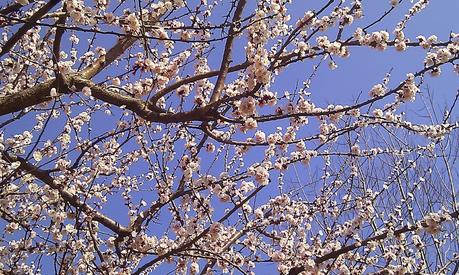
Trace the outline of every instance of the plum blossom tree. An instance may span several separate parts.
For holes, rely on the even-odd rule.
[[[459,70],[459,35],[451,31],[445,36],[408,31],[429,6],[429,1],[392,0],[377,4],[359,0],[298,1],[288,0],[169,0],[149,1],[17,0],[1,2],[0,13],[0,206],[0,269],[2,274],[144,274],[256,274],[395,274],[456,273],[459,268],[457,157],[459,146],[456,104],[458,93],[452,88],[439,95],[430,89],[429,83],[457,81]],[[320,83],[320,74],[342,73],[347,63],[357,62],[359,54],[384,56],[397,67],[384,71],[377,82],[355,81],[350,89],[342,87],[339,78],[328,79],[340,93],[325,90]],[[414,52],[406,72],[401,58]],[[371,69],[361,79],[370,78]]]

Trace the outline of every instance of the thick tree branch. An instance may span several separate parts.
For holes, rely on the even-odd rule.
[[[13,3],[0,10],[0,15],[8,15],[10,13],[18,11],[22,6],[21,4],[17,3]]]
[[[51,0],[47,3],[31,16],[29,20],[30,22],[24,24],[1,48],[0,53],[0,57],[11,50],[11,49],[21,38],[28,30],[32,28],[35,24],[34,22],[40,20],[42,16],[43,16],[49,11],[56,5],[61,1],[59,0]]]
[[[117,59],[130,47],[137,41],[137,37],[128,36],[120,39],[118,41],[106,54],[107,55],[102,56],[96,61],[81,72],[82,76],[87,79],[91,79],[99,73]]]
[[[97,85],[90,81],[78,76],[72,78],[68,86],[75,85],[77,89],[81,89],[86,86],[90,88],[94,97],[102,101],[121,107],[129,109],[144,119],[152,122],[171,123],[194,121],[201,121],[214,120],[214,117],[205,115],[201,110],[197,111],[193,110],[193,111],[174,113],[164,113],[155,111],[148,108],[148,103],[144,100],[126,96],[113,92],[102,86]]]
[[[0,97],[0,116],[19,111],[37,104],[43,103],[51,100],[50,91],[52,87],[57,87],[56,79],[52,79],[24,90],[7,96]],[[66,81],[69,87],[73,85],[72,81],[79,76],[79,79],[84,79],[89,80],[109,65],[123,54],[125,50],[131,46],[135,42],[135,38],[128,37],[119,40],[107,53],[106,55],[101,57],[93,64],[84,69],[81,73],[68,76]],[[59,91],[63,93],[67,91]]]
[[[62,37],[65,31],[65,29],[61,28],[57,28],[56,31],[55,38],[53,42],[53,58],[56,64],[60,59],[60,50]],[[66,18],[67,20],[67,15],[65,5],[64,5],[63,9],[64,13],[59,16],[57,21],[55,25],[60,25],[65,24]]]
[[[50,91],[56,85],[56,81],[57,80],[53,79],[39,84],[20,92],[5,96],[0,97],[0,116],[11,113],[23,110],[28,107],[29,107],[51,100]]]
[[[240,20],[243,9],[246,3],[246,0],[239,0],[235,13],[233,17],[232,24],[230,28],[228,37],[226,41],[224,52],[222,58],[220,69],[220,72],[217,79],[213,93],[210,100],[210,104],[216,101],[220,98],[221,91],[223,90],[225,80],[228,72],[229,66],[231,62],[231,55],[233,43],[235,36],[236,32],[237,24]]]

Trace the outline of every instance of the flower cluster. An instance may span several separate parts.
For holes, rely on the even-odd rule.
[[[384,50],[387,48],[389,39],[389,33],[386,31],[381,31],[369,33],[364,33],[363,29],[359,28],[357,28],[354,33],[354,38],[362,45],[367,45],[371,47],[375,48],[379,50]],[[400,34],[402,33],[401,31]]]
[[[407,73],[407,78],[404,82],[402,88],[398,92],[398,99],[405,102],[414,100],[416,96],[416,94],[419,90],[415,82],[415,78],[414,74],[410,73],[408,75]]]

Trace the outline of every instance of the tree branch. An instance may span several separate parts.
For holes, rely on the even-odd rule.
[[[87,79],[91,79],[99,73],[117,59],[130,47],[137,41],[137,37],[127,36],[118,40],[118,42],[105,54],[107,55],[102,56],[96,61],[83,70],[81,73],[82,76]]]
[[[210,103],[217,101],[220,97],[221,92],[224,86],[224,82],[226,78],[231,60],[232,47],[236,31],[236,23],[240,20],[243,9],[246,3],[246,0],[239,0],[232,22],[229,32],[228,38],[227,38],[223,55],[220,68],[220,72],[217,79],[213,93],[210,100]]]
[[[30,17],[29,22],[24,24],[1,48],[0,55],[0,57],[11,50],[11,49],[21,38],[25,33],[35,25],[35,21],[36,21],[40,20],[43,15],[44,15],[60,2],[60,0],[50,0],[49,2],[42,7]]]
[[[17,3],[13,3],[0,10],[0,15],[7,15],[13,12],[15,12],[19,10],[22,6],[21,4]]]
[[[32,175],[40,180],[44,183],[49,186],[53,189],[58,191],[62,199],[74,207],[81,210],[88,216],[92,217],[92,220],[99,222],[103,225],[111,230],[121,236],[125,236],[130,234],[130,230],[124,227],[117,222],[106,216],[97,211],[85,203],[80,200],[77,196],[67,191],[63,185],[57,183],[49,174],[49,173],[31,164],[24,159],[16,156],[12,156],[5,152],[2,152],[2,158],[10,163],[15,162],[20,162],[18,169],[24,172]]]
[[[58,86],[55,78],[34,86],[25,90],[9,95],[0,98],[0,116],[19,111],[31,106],[49,101],[51,100],[50,89]],[[128,37],[121,39],[108,51],[106,55],[101,57],[93,64],[84,69],[79,73],[67,76],[67,82],[71,80],[68,86],[72,86],[72,79],[76,79],[75,77],[80,75],[79,79],[84,79],[89,80],[100,72],[120,56],[128,48],[134,43],[136,39],[131,37]]]
[[[363,241],[352,244],[332,252],[320,257],[318,257],[314,260],[317,265],[328,260],[336,258],[341,255],[364,246],[373,241],[377,241],[386,239],[390,233],[386,232],[369,238]],[[416,225],[409,226],[407,225],[393,232],[394,236],[398,236],[404,233],[414,231],[419,229]],[[306,270],[303,266],[295,267],[290,269],[288,275],[297,275]],[[459,211],[456,211],[449,214],[452,218],[457,219],[459,215]],[[424,221],[420,224],[424,228],[428,226]],[[442,217],[439,223],[446,221],[446,219]]]
[[[211,71],[197,75],[191,76],[176,82],[165,88],[157,92],[150,100],[150,104],[154,106],[156,106],[156,102],[162,97],[176,89],[184,85],[203,79],[212,77],[217,76],[221,73],[220,69],[215,71]],[[228,68],[228,72],[233,72],[245,69],[251,64],[251,63],[247,61],[245,62]]]

